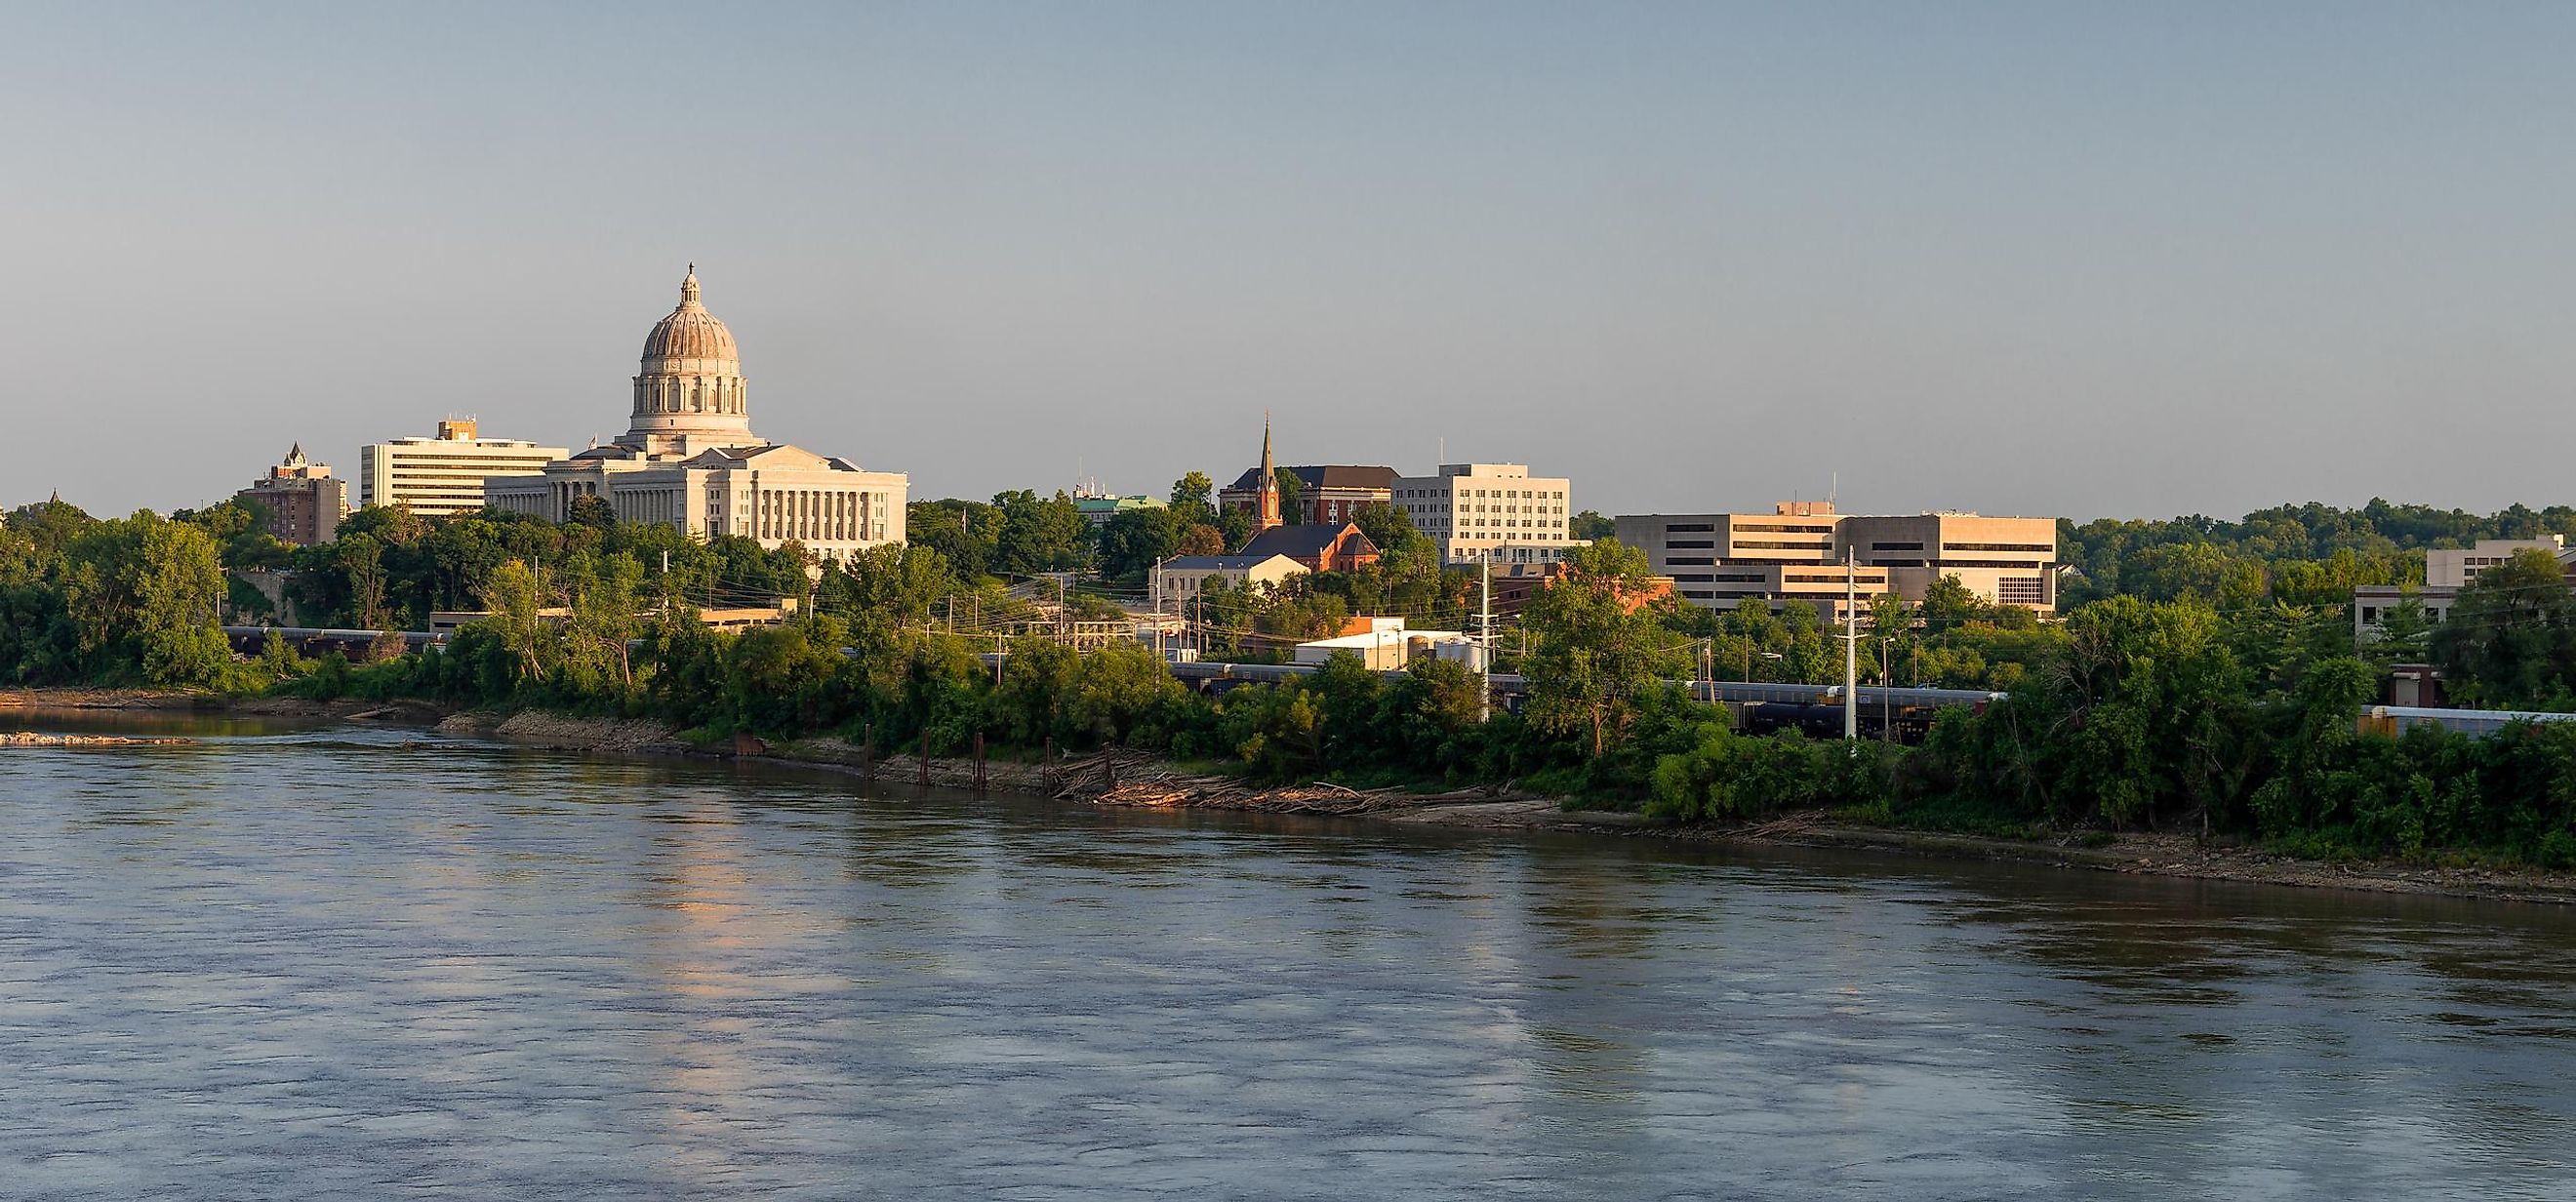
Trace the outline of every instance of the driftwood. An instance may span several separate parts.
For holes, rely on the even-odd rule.
[[[0,732],[0,747],[91,747],[181,745],[193,743],[192,739],[180,737],[156,737],[36,733],[32,732]]]

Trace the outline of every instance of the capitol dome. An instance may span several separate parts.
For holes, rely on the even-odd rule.
[[[681,302],[675,310],[656,324],[648,335],[642,351],[642,370],[647,373],[672,369],[672,361],[697,361],[721,364],[724,374],[739,374],[739,353],[733,337],[724,323],[705,308],[701,300],[701,290],[692,265],[681,286]]]
[[[617,442],[655,454],[684,454],[712,446],[739,446],[756,442],[749,429],[745,387],[736,343],[727,326],[704,307],[693,263],[682,283],[680,304],[652,328],[644,343],[634,387],[630,431]]]

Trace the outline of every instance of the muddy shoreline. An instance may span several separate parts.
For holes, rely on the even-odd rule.
[[[1191,774],[1150,756],[1073,756],[1053,765],[995,755],[981,765],[981,787],[1114,808],[1235,811],[1335,817],[1454,829],[1563,832],[1741,845],[1829,848],[1938,858],[2018,862],[2134,875],[2553,904],[2576,904],[2576,873],[2372,862],[2336,864],[2290,857],[2254,848],[2205,845],[2179,833],[2122,833],[2099,845],[2006,839],[1851,825],[1818,813],[1788,815],[1759,824],[1666,826],[1629,813],[1564,809],[1556,798],[1483,788],[1435,794],[1353,789],[1326,784],[1261,789],[1224,776]],[[899,751],[870,763],[863,749],[842,740],[818,737],[775,746],[748,738],[726,746],[697,745],[650,721],[573,717],[536,711],[451,713],[419,702],[314,701],[116,690],[0,690],[0,708],[193,712],[400,724],[577,753],[708,758],[765,758],[871,777],[881,783],[976,788],[979,767],[970,759],[919,756]]]

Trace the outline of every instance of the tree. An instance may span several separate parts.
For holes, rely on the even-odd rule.
[[[1613,537],[1616,522],[1594,510],[1586,509],[1577,513],[1569,522],[1569,533],[1572,538],[1583,540],[1594,540]]]
[[[1981,600],[1954,574],[1944,574],[1928,586],[1920,610],[1925,634],[1936,636],[1961,627],[1976,619],[1985,608]]]
[[[1522,616],[1533,645],[1521,668],[1528,684],[1528,717],[1541,729],[1555,733],[1588,728],[1593,757],[1602,756],[1613,733],[1622,729],[1639,693],[1676,665],[1676,650],[1652,613],[1632,603],[1648,591],[1654,574],[1644,553],[1605,538],[1567,553],[1564,572],[1532,596]]]
[[[853,554],[825,579],[821,592],[825,607],[843,616],[865,639],[904,626],[928,626],[941,599],[953,593],[955,581],[941,553],[929,546],[887,544]]]
[[[1432,539],[1415,528],[1410,518],[1405,512],[1386,502],[1373,502],[1359,507],[1351,513],[1350,519],[1383,555],[1422,555],[1437,548]]]
[[[1161,658],[1141,644],[1123,642],[1082,657],[1074,673],[1066,713],[1074,727],[1095,733],[1106,743],[1124,743],[1155,708],[1181,696],[1186,690],[1171,674]]]
[[[489,615],[485,620],[518,665],[518,680],[532,683],[545,679],[552,632],[541,615],[552,589],[543,572],[516,558],[502,562],[486,581],[480,598]]]
[[[1282,524],[1293,525],[1302,524],[1302,496],[1305,481],[1292,470],[1284,467],[1277,467],[1274,472]]]
[[[937,550],[961,585],[989,576],[995,570],[992,563],[996,541],[1004,523],[999,508],[976,502],[951,499],[910,504],[907,511],[907,543]]]
[[[1174,483],[1169,499],[1169,507],[1175,517],[1185,525],[1213,525],[1216,519],[1213,480],[1204,473],[1193,470]]]
[[[1215,556],[1224,554],[1226,550],[1225,534],[1216,525],[1198,524],[1186,528],[1176,554],[1187,556]]]
[[[202,529],[140,513],[132,520],[141,523],[140,560],[133,583],[134,626],[144,677],[152,683],[166,685],[202,685],[217,682],[230,662],[230,648],[220,627],[220,607],[226,591],[216,541]]]
[[[602,557],[584,556],[572,562],[567,572],[569,614],[565,629],[566,640],[574,651],[573,660],[583,666],[583,677],[605,677],[612,668],[621,692],[633,690],[634,679],[629,646],[640,632],[639,593],[643,574],[641,565],[628,555],[616,553]],[[593,680],[583,679],[575,683],[586,689],[596,686]]]
[[[1029,576],[1081,567],[1087,525],[1069,496],[1060,491],[1051,498],[1042,499],[1029,489],[997,494],[993,506],[1000,511],[1002,524],[994,545],[992,570],[1009,575]]]
[[[2487,567],[2457,595],[2445,620],[2432,637],[2432,653],[2458,696],[2483,706],[2567,709],[2576,680],[2576,592],[2569,588],[2564,567],[2546,550],[2525,547],[2503,563]]]
[[[1096,566],[1105,579],[1141,579],[1156,561],[1178,554],[1183,542],[1184,527],[1174,511],[1158,507],[1120,511],[1095,529]]]

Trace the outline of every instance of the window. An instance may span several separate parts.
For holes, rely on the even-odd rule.
[[[1701,523],[1684,524],[1680,523],[1668,523],[1664,528],[1665,533],[1669,534],[1680,533],[1713,533],[1715,528],[1713,524]]]
[[[1707,566],[1713,564],[1713,558],[1706,556],[1674,556],[1668,558],[1666,562],[1671,565]]]
[[[1713,540],[1667,540],[1666,545],[1668,549],[1713,549]]]

